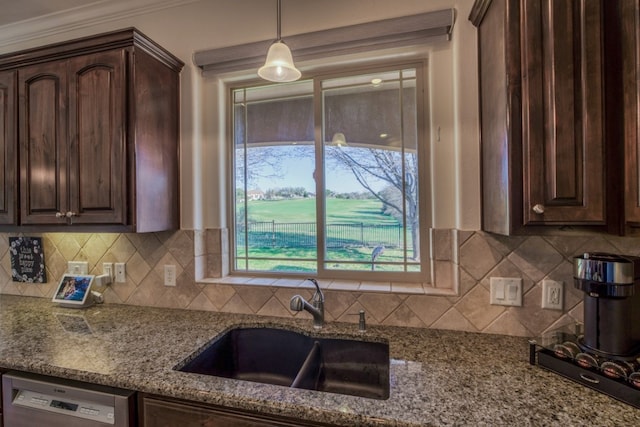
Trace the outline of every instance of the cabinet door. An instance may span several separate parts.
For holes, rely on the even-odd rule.
[[[68,166],[67,121],[67,74],[66,61],[57,61],[25,67],[18,72],[19,83],[20,169],[21,224],[52,224],[67,223],[64,219],[57,218],[55,213],[68,211],[68,181],[67,172]]]
[[[312,426],[309,424],[277,420],[267,417],[261,417],[246,413],[242,413],[224,409],[217,409],[197,404],[189,404],[182,402],[177,402],[161,399],[150,398],[145,396],[142,400],[141,414],[142,418],[141,427],[164,427],[187,426],[218,427],[275,427]]]
[[[16,154],[17,150],[16,115],[17,104],[16,93],[16,71],[9,71],[7,72],[0,72],[0,166],[2,169],[0,171],[0,224],[16,224],[17,203],[16,200],[17,194],[16,190],[17,178],[17,158]]]
[[[574,224],[597,225],[605,223],[605,199],[603,127],[602,14],[600,1],[523,0],[521,46],[522,52],[523,162],[523,221],[525,225],[542,224]]]
[[[124,49],[74,58],[69,61],[69,157],[70,161],[69,176],[69,210],[74,213],[73,223],[84,224],[126,224],[126,188],[125,121],[126,107],[125,66]]]
[[[622,23],[622,56],[623,60],[622,75],[624,111],[625,168],[626,177],[625,194],[625,203],[626,207],[625,216],[628,223],[636,226],[640,225],[640,93],[640,5],[637,0],[625,0],[621,1],[622,9],[621,13]]]

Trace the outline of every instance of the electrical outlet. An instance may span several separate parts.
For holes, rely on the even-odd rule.
[[[87,275],[88,273],[88,262],[86,261],[68,261],[68,273],[78,275]]]
[[[104,275],[108,275],[111,280],[113,280],[114,272],[114,267],[113,263],[108,262],[104,262],[103,265],[102,274]]]
[[[545,279],[542,283],[542,301],[541,305],[543,309],[548,309],[563,310],[563,282]]]
[[[513,306],[522,306],[522,285],[523,283],[522,278],[512,278],[490,277],[490,304],[494,305]]]
[[[118,283],[125,283],[126,281],[126,272],[125,263],[119,262],[121,263],[115,263],[115,281]]]
[[[167,286],[176,286],[176,266],[174,265],[164,265],[164,285]]]

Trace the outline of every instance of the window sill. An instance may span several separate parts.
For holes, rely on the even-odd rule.
[[[367,293],[422,295],[455,296],[457,292],[453,289],[437,288],[425,283],[382,282],[338,280],[318,280],[321,289],[331,291],[341,291]],[[240,285],[282,288],[305,288],[314,286],[304,279],[285,278],[250,276],[243,276],[232,275],[221,278],[202,279],[197,282],[203,284],[208,284],[229,285],[236,286]]]

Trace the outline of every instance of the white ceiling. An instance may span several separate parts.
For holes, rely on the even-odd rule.
[[[95,1],[79,0],[0,0],[0,26],[11,24],[30,19],[66,11],[80,7],[85,7],[96,4],[103,3],[104,0]]]

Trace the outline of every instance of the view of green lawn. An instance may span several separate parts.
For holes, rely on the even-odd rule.
[[[273,223],[273,229],[268,227],[261,232],[251,231],[250,225],[249,263],[248,270],[277,271],[307,271],[312,272],[316,270],[317,251],[315,245],[315,233],[306,240],[306,245],[298,244],[302,234],[311,234],[296,228],[289,228],[288,224],[315,223],[316,207],[314,198],[301,198],[297,199],[267,200],[247,201],[248,223]],[[336,224],[353,224],[353,231],[347,233],[358,238],[346,239],[342,245],[334,243],[327,248],[327,269],[371,270],[371,258],[373,249],[381,244],[371,237],[372,230],[390,226],[397,236],[398,240],[402,241],[401,226],[394,217],[382,214],[382,204],[376,199],[349,199],[327,198],[327,223],[329,227]],[[403,248],[387,244],[382,255],[377,259],[377,263],[405,261]],[[236,254],[239,259],[246,257],[243,243],[245,235],[241,232],[237,233],[238,244]],[[402,271],[402,266],[384,265],[376,265],[376,270]],[[245,205],[238,204],[237,215],[243,215]],[[366,244],[361,244],[361,237],[365,240]],[[245,269],[244,264],[238,268]]]
[[[316,198],[301,198],[297,199],[267,200],[248,201],[248,218],[250,222],[265,222],[274,221],[282,223],[299,222],[316,222]],[[381,211],[382,205],[380,201],[373,199],[349,199],[327,198],[327,223],[359,223],[380,225],[385,224],[399,224],[396,219],[388,215],[383,215]],[[243,209],[243,205],[237,204],[238,210]]]

